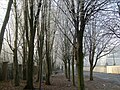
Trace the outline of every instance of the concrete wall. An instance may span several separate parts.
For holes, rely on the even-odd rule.
[[[107,70],[105,66],[97,66],[94,68],[94,72],[105,72],[106,74]],[[88,67],[84,67],[84,71],[89,71],[91,69]]]
[[[107,73],[120,74],[120,66],[97,66],[94,68],[94,72],[100,72]],[[84,67],[84,71],[89,71],[89,67]]]
[[[107,66],[107,73],[109,73],[120,74],[120,66]]]

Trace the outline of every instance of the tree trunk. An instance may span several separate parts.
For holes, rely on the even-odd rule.
[[[4,20],[1,30],[0,37],[0,55],[1,53],[2,46],[4,35],[5,29],[9,19],[11,7],[12,7],[13,0],[9,0],[6,14]]]
[[[47,68],[46,77],[46,85],[50,85],[50,71],[49,64],[47,64]]]
[[[48,44],[47,46],[46,44],[47,49],[46,47],[46,69],[47,67],[46,74],[46,85],[50,85],[50,78],[51,68],[50,64],[51,65],[49,54]]]
[[[50,51],[49,52],[50,48],[50,46],[49,48],[50,44],[48,40],[48,34],[46,29],[46,70],[47,68],[46,73],[46,85],[50,85],[50,78],[51,68],[51,64]]]
[[[40,61],[41,61],[40,66],[39,70],[40,68],[39,80],[40,83],[39,88],[41,90],[42,85],[41,87],[42,79],[42,71],[43,61],[41,57]]]
[[[30,2],[30,16],[29,20],[30,24],[29,22],[30,26],[30,41],[28,43],[29,50],[27,51],[29,51],[28,56],[28,58],[27,65],[28,63],[27,68],[27,86],[26,84],[25,89],[33,89],[33,68],[34,62],[33,61],[34,57],[33,59],[34,51],[34,40],[36,32],[36,27],[39,19],[39,15],[41,6],[41,1],[43,0],[39,0],[37,10],[37,14],[36,12],[35,18],[33,18],[34,14],[34,3],[33,2],[35,1],[31,0],[30,0],[29,4]],[[27,42],[29,40],[28,37],[27,38]]]
[[[47,70],[46,70],[46,85],[50,85],[51,62],[50,62],[49,46],[48,45],[47,37],[46,37],[46,68]],[[47,35],[46,35],[47,36]]]
[[[39,77],[40,81],[40,85],[39,87],[41,90],[42,77],[42,73],[43,59],[43,52],[44,38],[44,29],[45,31],[44,24],[44,18],[43,18],[42,22],[41,23],[41,27],[40,40],[40,51],[38,52],[40,52],[39,56],[40,64],[40,69],[39,67],[40,71],[40,75]],[[42,17],[44,17],[44,15],[44,11],[42,14]]]
[[[23,67],[23,80],[26,80],[26,61],[27,57],[26,59],[27,54],[25,53],[27,53],[26,50],[27,46],[26,48],[25,36],[24,38],[25,34],[25,32],[23,32],[23,65],[22,63]]]
[[[82,13],[84,12],[80,13],[82,14],[81,17],[81,21],[80,30],[81,31],[77,30],[77,59],[78,73],[78,90],[85,90],[84,83],[84,76],[83,73],[84,75],[83,69],[84,65],[83,61],[84,63],[83,56],[84,58],[83,53],[83,38],[85,26],[84,15]]]
[[[85,90],[84,87],[84,81],[83,68],[83,52],[81,52],[81,47],[78,47],[77,56],[77,61],[78,75],[78,90]]]
[[[14,54],[13,58],[14,62],[14,84],[15,86],[19,86],[19,73],[18,67],[18,63],[17,59],[18,61],[17,57],[16,50],[14,50]]]
[[[23,80],[26,80],[26,57],[25,59],[26,55],[24,50],[23,53],[24,51],[23,56],[23,65],[22,63],[23,67]]]
[[[40,63],[38,61],[37,70],[37,77],[36,82],[39,82],[40,78]]]
[[[70,59],[68,59],[68,81],[70,81]],[[68,56],[68,58],[69,58],[69,57]]]
[[[29,37],[26,37],[28,41],[28,55],[27,68],[27,86],[26,84],[25,89],[33,89],[33,62],[34,48],[34,38],[35,36],[36,28],[34,29],[33,23],[34,25],[33,21],[34,23],[33,12],[33,2],[35,1],[30,0],[29,5],[30,3],[29,9],[30,7],[30,17],[29,21],[30,27],[30,41],[28,38]]]
[[[93,69],[91,65],[90,66],[90,81],[93,81]]]
[[[68,80],[68,76],[67,67],[67,62],[64,63],[65,71],[65,76]]]
[[[38,71],[38,76],[37,81],[39,81],[39,90],[41,90],[42,77],[42,73],[43,59],[43,52],[44,38],[44,30],[45,32],[44,23],[44,18],[45,20],[44,15],[44,8],[43,6],[42,10],[41,14],[42,12],[41,25],[41,32],[39,29],[39,25],[37,29],[38,30],[37,34],[38,38],[37,36],[38,39],[37,44],[38,48],[37,46],[38,49],[39,61],[38,64],[39,62]]]
[[[75,56],[74,58],[75,53],[74,55],[74,49],[73,49],[72,62],[72,83],[74,87],[75,85],[75,81],[74,68],[74,60]],[[73,48],[74,48],[74,47],[73,46]]]
[[[27,64],[28,62],[27,69],[27,87],[26,85],[25,89],[33,89],[33,57],[34,49],[34,45],[31,45],[35,42],[31,43],[33,42],[29,43],[29,45],[30,43],[28,56],[28,60]]]
[[[23,80],[26,80],[27,78],[27,40],[25,40],[28,39],[28,33],[27,35],[28,31],[28,22],[27,13],[28,5],[27,4],[27,0],[25,0],[23,1],[24,5],[24,9],[23,7],[24,11],[24,24],[23,37]],[[25,38],[25,34],[26,34],[26,39]],[[26,32],[26,33],[25,33],[25,32]]]
[[[18,24],[17,11],[16,0],[14,0],[15,16],[15,27],[16,31],[15,29],[15,35],[14,48],[13,52],[14,56],[13,61],[14,59],[14,82],[15,86],[19,86],[19,68],[18,63],[17,50],[18,48],[17,47],[18,33]]]
[[[84,83],[84,74],[83,69],[84,65],[83,61],[84,63],[83,56],[84,58],[83,53],[83,39],[85,27],[85,22],[84,15],[85,17],[84,8],[84,2],[86,1],[82,0],[80,2],[79,0],[80,8],[80,18],[77,13],[77,17],[76,27],[77,37],[77,59],[78,73],[78,90],[85,90]],[[80,31],[79,28],[79,17],[80,19]],[[79,8],[77,12],[79,13]]]
[[[46,85],[50,85],[50,75],[51,75],[51,71],[52,69],[51,69],[51,43],[50,43],[50,11],[51,11],[51,1],[49,0],[47,1],[47,0],[45,1],[45,4],[47,6],[48,5],[48,7],[46,7],[46,16],[48,14],[48,17],[46,17],[46,21],[45,22],[47,23],[45,24],[45,29],[46,29],[46,64],[47,64],[47,70],[46,70]],[[48,22],[46,22],[46,21],[48,21]],[[48,19],[48,20],[47,20]]]

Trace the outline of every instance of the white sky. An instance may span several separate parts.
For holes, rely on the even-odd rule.
[[[0,28],[1,30],[1,26],[3,22],[5,15],[8,3],[8,0],[0,0]]]

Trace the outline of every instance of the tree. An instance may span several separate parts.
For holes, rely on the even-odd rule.
[[[78,90],[83,90],[85,89],[84,84],[83,68],[83,61],[84,57],[83,50],[83,40],[85,29],[85,27],[87,23],[94,14],[101,10],[101,8],[102,8],[106,5],[109,0],[101,0],[103,1],[97,0],[87,0],[89,1],[81,0],[76,0],[78,1],[70,0],[67,0],[62,2],[65,2],[66,7],[67,7],[72,19],[72,22],[75,29],[77,42],[76,41],[77,45],[77,59],[76,61],[78,69]],[[69,17],[68,18],[69,20]]]
[[[72,81],[74,87],[75,85],[75,80],[74,67],[74,63],[76,59],[77,61],[76,50],[76,32],[73,39],[73,44],[74,44],[72,52]]]
[[[45,6],[45,22],[44,20],[45,24],[45,45],[46,53],[45,51],[46,55],[46,73],[45,71],[46,77],[46,84],[49,85],[50,85],[50,77],[52,73],[52,66],[51,66],[53,62],[53,53],[52,55],[53,51],[53,48],[55,35],[56,31],[56,30],[51,26],[55,24],[51,24],[52,20],[51,7],[51,0],[45,0],[44,4]]]
[[[118,2],[117,3],[119,15],[120,17],[120,1]]]
[[[30,33],[30,37],[29,40],[27,36],[28,44],[28,54],[27,69],[27,86],[26,84],[25,89],[33,89],[33,62],[34,48],[34,41],[36,30],[36,26],[39,19],[39,15],[41,6],[41,1],[43,0],[39,0],[38,5],[37,12],[34,18],[34,1],[32,0],[28,0],[31,2],[29,2],[30,6],[29,7],[30,11],[29,9],[30,13],[29,22],[30,26],[29,24],[30,28],[30,31],[29,29]]]
[[[61,41],[59,42],[63,45],[60,45],[61,51],[62,51],[61,54],[62,57],[59,59],[62,59],[63,63],[64,63],[65,73],[66,78],[70,81],[70,77],[71,71],[70,73],[71,56],[72,54],[72,77],[73,85],[75,85],[74,72],[74,59],[75,61],[74,55],[74,51],[71,50],[71,46],[72,44],[73,48],[75,48],[74,41],[76,38],[75,38],[72,43],[72,38],[74,37],[73,32],[74,34],[74,31],[72,27],[73,23],[71,23],[71,21],[69,17],[69,12],[67,12],[67,9],[64,5],[63,1],[58,1],[56,2],[57,6],[57,10],[58,16],[57,18],[55,14],[54,16],[55,18],[55,22],[57,26],[58,27],[60,32],[59,33],[59,34],[63,34],[64,35],[60,35],[60,37]],[[66,15],[67,17],[64,16]],[[64,7],[64,11],[63,9]]]
[[[7,42],[9,46],[13,53],[13,59],[14,73],[14,84],[15,86],[19,86],[19,72],[18,59],[18,15],[16,3],[16,0],[14,0],[13,4],[14,4],[15,20],[15,37],[13,38],[15,38],[14,42],[14,46],[11,45],[11,39],[10,30],[9,33],[9,39],[7,35]],[[8,30],[7,33],[8,35]],[[9,28],[8,27],[8,29],[9,29]]]
[[[70,54],[71,50],[70,52],[71,46],[69,40],[67,39],[65,35],[61,35],[60,40],[61,38],[61,50],[62,56],[62,60],[64,64],[65,76],[68,80],[69,82],[70,80],[70,62],[71,56],[70,58],[71,52]],[[64,32],[67,36],[68,35],[67,28],[66,29]]]
[[[23,80],[26,80],[27,78],[27,74],[26,76],[27,72],[26,74],[27,70],[27,44],[28,46],[27,41],[29,41],[25,39],[27,38],[28,38],[28,32],[27,34],[28,30],[28,19],[27,14],[28,16],[27,11],[28,11],[28,7],[27,3],[28,5],[27,0],[24,0],[23,2],[24,6],[23,11],[24,9],[24,23],[23,36]],[[25,37],[26,34],[26,38]]]
[[[50,38],[50,17],[48,16],[48,20],[47,20],[47,15],[50,15],[50,11],[47,10],[51,7],[48,7],[49,3],[47,0],[45,0],[45,14],[46,14],[46,20],[45,20],[45,34],[46,34],[46,85],[50,85],[50,73],[51,73],[50,41],[49,41],[50,40],[49,38]],[[48,24],[48,27],[47,27]],[[49,21],[47,22],[47,21]]]
[[[109,30],[105,27],[103,28],[98,28],[102,26],[98,24],[102,22],[99,21],[95,19],[97,19],[95,15],[94,18],[90,23],[89,22],[87,29],[89,30],[86,30],[85,38],[86,46],[88,51],[87,55],[88,53],[88,57],[90,65],[90,80],[93,80],[93,71],[95,67],[97,64],[98,60],[101,60],[99,59],[107,55],[114,49],[118,42],[116,42],[118,41],[113,39],[113,35],[107,34],[105,33]],[[112,42],[113,40],[114,42],[114,43]]]
[[[39,25],[37,29],[39,30],[37,31],[38,35],[37,45],[38,51],[39,60],[38,64],[39,62],[38,71],[38,80],[40,83],[40,87],[39,85],[40,90],[41,90],[42,77],[42,73],[43,61],[43,53],[44,39],[45,25],[45,18],[44,13],[45,15],[44,8],[43,6],[41,13],[41,32],[39,29]]]
[[[4,35],[5,29],[8,22],[11,9],[13,1],[14,0],[9,0],[6,14],[4,20],[1,30],[0,37],[0,54],[1,52],[2,46]]]
[[[19,84],[19,72],[18,69],[19,71],[18,66],[18,61],[17,54],[18,56],[17,51],[18,45],[17,47],[18,34],[18,24],[17,11],[16,0],[14,0],[15,16],[15,27],[16,31],[15,29],[15,35],[14,48],[13,52],[14,54],[13,61],[14,59],[14,80],[15,86],[18,86]]]
[[[108,27],[110,31],[109,32],[108,34],[113,34],[118,38],[120,38],[120,29],[119,31],[120,27],[120,22],[119,24],[120,20],[120,2],[118,1],[116,2],[114,2],[114,6],[116,6],[117,7],[117,11],[113,11],[115,10],[111,9],[110,13],[114,13],[114,16],[113,14],[110,16],[114,18],[107,20],[109,21],[105,21],[105,23]],[[116,5],[117,2],[117,6]],[[115,13],[116,12],[118,13]],[[110,23],[109,24],[109,22],[110,22]]]

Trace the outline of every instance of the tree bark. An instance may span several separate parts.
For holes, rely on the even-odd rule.
[[[81,43],[78,43],[77,57],[77,61],[78,75],[78,90],[85,90],[84,87],[84,81],[83,68],[83,53],[81,49],[82,47],[78,45]],[[80,40],[80,42],[81,42],[81,41]]]
[[[70,81],[70,72],[71,74],[70,69],[70,59],[68,59],[68,81]],[[69,57],[68,56],[68,58],[69,58]]]
[[[27,55],[26,52],[27,54],[26,50],[27,46],[26,48],[26,43],[24,38],[24,34],[23,36],[23,65],[22,63],[23,67],[23,80],[26,80],[26,57]]]
[[[74,51],[73,49],[72,60],[72,83],[74,87],[75,85],[75,77],[74,70],[75,72],[74,67]],[[73,48],[74,48],[74,47],[73,46]]]
[[[45,8],[46,15],[48,14],[48,21],[46,16],[46,18],[45,24],[46,36],[46,69],[47,67],[46,74],[46,85],[50,85],[50,81],[51,69],[51,53],[50,48],[51,50],[50,45],[50,13],[51,7],[51,3],[50,2],[52,1],[49,1],[49,2],[46,0],[45,3],[46,7],[47,5],[50,6]],[[48,24],[48,29],[47,27]],[[49,22],[46,22],[47,21]]]
[[[84,90],[84,81],[83,68],[83,60],[82,62],[83,58],[83,54],[80,52],[80,48],[78,51],[78,54],[76,54],[81,56],[78,56],[78,60],[80,61],[77,62],[78,70],[78,90]]]
[[[47,33],[46,36],[46,69],[47,67],[46,74],[46,85],[50,85],[50,79],[51,67],[50,56],[49,52],[49,48],[48,44],[49,44],[47,40],[48,38],[47,37]]]
[[[18,48],[17,47],[18,33],[18,24],[17,11],[16,0],[14,0],[15,16],[15,27],[16,31],[15,29],[15,35],[14,48],[13,52],[14,56],[13,55],[14,59],[13,57],[14,63],[14,82],[15,86],[19,86],[19,68],[18,64],[17,51]]]
[[[90,81],[93,81],[93,69],[91,65],[90,66]]]
[[[26,80],[27,78],[27,41],[25,38],[25,34],[26,34],[26,37],[28,40],[27,36],[28,38],[27,31],[28,33],[28,22],[27,18],[28,20],[27,15],[27,8],[28,10],[27,0],[25,0],[23,1],[24,5],[24,9],[23,7],[24,11],[24,24],[23,37],[23,80]],[[25,33],[25,32],[26,32],[26,33]]]
[[[30,27],[30,41],[28,43],[28,55],[27,68],[27,84],[25,88],[26,89],[33,89],[33,64],[34,66],[33,62],[34,48],[34,40],[36,28],[34,30],[33,25],[34,24],[33,21],[34,23],[33,18],[33,2],[34,1],[30,0],[30,17],[32,18],[29,19]]]
[[[67,62],[64,62],[65,72],[65,76],[68,80],[68,76],[67,67]]]
[[[34,88],[33,85],[33,67],[34,63],[33,62],[34,48],[34,40],[36,32],[36,27],[39,19],[39,15],[41,6],[41,1],[43,0],[39,0],[38,5],[37,12],[34,19],[34,13],[33,9],[34,11],[34,6],[33,2],[35,1],[31,0],[30,1],[30,16],[29,21],[30,25],[30,41],[28,43],[28,49],[29,53],[28,54],[27,69],[27,86],[26,84],[25,89],[33,89]],[[27,36],[27,40],[29,40],[28,38]]]
[[[42,13],[41,26],[41,30],[40,32],[38,27],[38,40],[37,45],[38,43],[38,48],[39,62],[39,67],[38,70],[39,68],[38,73],[38,77],[39,85],[39,89],[41,90],[42,77],[42,73],[43,59],[43,52],[44,38],[44,30],[45,32],[44,23],[44,8],[42,8],[42,12],[40,13]]]
[[[84,14],[85,16],[84,9],[84,2],[86,1],[82,0],[80,2],[79,0],[80,7],[80,31],[79,28],[79,15],[78,17],[79,14],[77,14],[76,25],[77,39],[77,59],[78,73],[78,90],[85,90],[84,83],[84,76],[83,69],[84,65],[83,61],[84,63],[83,56],[84,58],[83,53],[83,38],[85,27],[85,23]],[[78,10],[77,12],[79,12],[79,9]],[[79,6],[77,7],[79,8]]]
[[[42,76],[42,72],[43,60],[43,51],[44,39],[44,29],[45,31],[44,26],[44,19],[42,24],[41,22],[41,30],[42,30],[40,34],[41,39],[40,42],[40,57],[39,55],[40,63],[40,90],[41,88]],[[43,25],[43,26],[42,27],[42,25]]]

